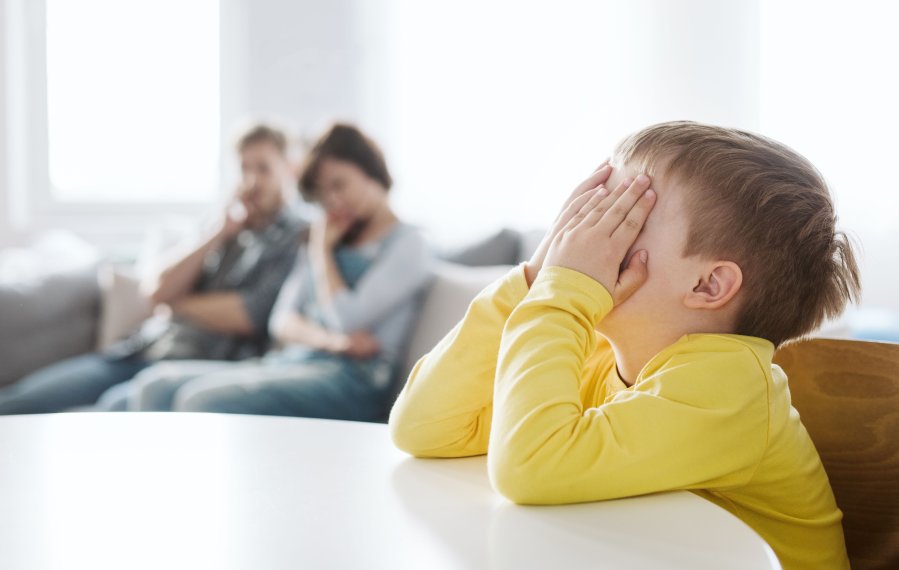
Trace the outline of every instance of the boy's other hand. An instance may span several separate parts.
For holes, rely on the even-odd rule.
[[[585,274],[602,284],[611,293],[615,306],[631,296],[648,279],[647,267],[648,253],[644,250],[636,251],[625,268],[621,269],[627,253],[636,240],[656,200],[656,192],[649,188],[651,179],[642,174],[635,179],[626,179],[610,194],[604,186],[586,191],[589,196],[552,241],[545,260],[546,266],[562,266]]]
[[[548,251],[553,240],[591,196],[590,192],[606,182],[611,174],[612,168],[605,160],[590,176],[577,186],[567,199],[553,224],[544,236],[535,252],[525,266],[525,274],[528,286],[532,284],[543,265]]]

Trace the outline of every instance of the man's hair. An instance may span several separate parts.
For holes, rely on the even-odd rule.
[[[848,236],[836,229],[836,216],[826,181],[810,162],[795,151],[769,138],[739,130],[679,121],[653,125],[624,139],[615,150],[615,159],[651,176],[657,174],[682,185],[686,190],[685,201],[689,226],[684,256],[725,259],[738,263],[743,273],[743,286],[738,298],[740,303],[734,333],[766,338],[777,346],[788,340],[806,335],[818,328],[826,319],[838,317],[849,301],[858,301],[861,289],[859,271]]]
[[[267,143],[272,145],[282,156],[286,156],[288,143],[288,138],[284,130],[270,124],[262,123],[255,123],[242,131],[236,140],[235,145],[238,152],[243,152],[247,147],[258,144]]]
[[[330,158],[354,164],[370,178],[379,183],[386,190],[390,189],[392,182],[383,154],[377,144],[353,125],[337,123],[321,136],[306,155],[299,180],[299,191],[308,202],[316,199],[318,173],[323,161]]]

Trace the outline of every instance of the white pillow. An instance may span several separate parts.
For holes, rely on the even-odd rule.
[[[148,299],[140,292],[140,280],[133,270],[112,265],[105,265],[100,268],[99,279],[101,290],[101,308],[97,340],[97,350],[103,350],[136,330],[144,320],[151,316],[152,308]]]
[[[463,317],[470,303],[479,292],[511,270],[511,265],[473,267],[443,261],[437,263],[433,280],[427,293],[409,341],[407,355],[404,365],[403,383],[414,365],[420,357],[430,351]]]

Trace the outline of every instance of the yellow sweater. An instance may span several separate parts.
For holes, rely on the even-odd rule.
[[[476,296],[462,321],[427,355],[418,362],[391,413],[390,428],[396,446],[418,457],[459,457],[488,453],[489,476],[496,490],[516,503],[555,504],[601,500],[679,489],[690,490],[728,510],[757,531],[776,552],[784,569],[849,569],[841,525],[841,516],[819,457],[790,400],[786,376],[771,360],[774,348],[770,342],[754,337],[712,334],[687,335],[657,354],[642,370],[632,388],[619,380],[611,347],[595,333],[595,325],[612,307],[612,298],[601,284],[579,272],[559,267],[545,267],[529,290],[520,266]]]

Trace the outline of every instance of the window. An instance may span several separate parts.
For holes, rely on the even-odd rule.
[[[220,117],[219,108],[219,10],[218,0],[133,0],[126,2],[115,0],[46,0],[46,167],[50,202],[56,205],[94,203],[99,204],[194,203],[207,202],[216,196],[219,180]]]

